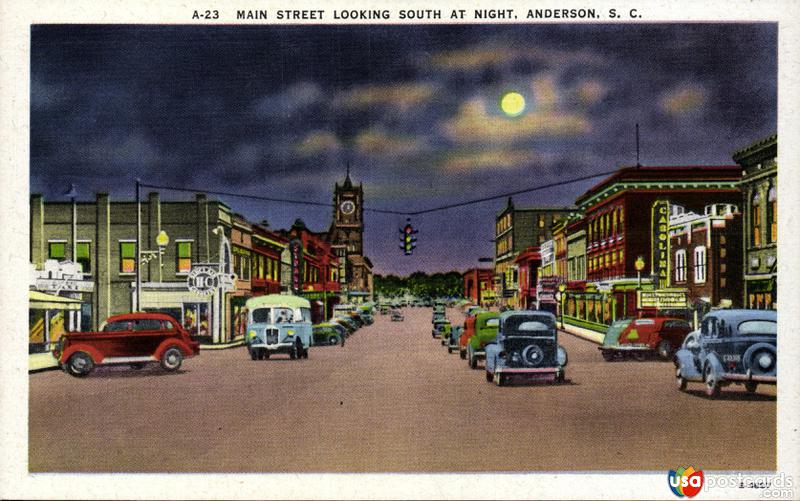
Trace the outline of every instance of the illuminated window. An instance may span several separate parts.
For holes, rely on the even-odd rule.
[[[617,264],[617,254],[616,252],[612,252],[611,255],[611,262],[612,266],[616,266]]]
[[[751,213],[752,221],[752,245],[756,247],[761,247],[761,197],[757,191],[752,198],[752,209]]]
[[[57,242],[52,241],[48,243],[48,253],[49,259],[61,260],[65,260],[66,246],[66,242],[61,241]]]
[[[120,241],[120,273],[135,273],[136,269],[136,243],[132,241]]]
[[[192,241],[176,241],[177,261],[177,273],[188,273],[191,271],[192,261]]]
[[[767,217],[770,228],[770,236],[769,243],[777,243],[777,194],[775,186],[772,186],[769,190],[768,194],[767,213]]]
[[[544,228],[545,226],[545,216],[543,215],[539,215],[538,218],[538,224],[539,228]]]
[[[682,282],[686,280],[686,251],[682,249],[675,252],[675,282]]]
[[[90,242],[76,242],[76,260],[81,266],[83,273],[91,273],[91,261]]]
[[[612,235],[616,235],[617,233],[617,211],[615,210],[612,214]]]
[[[706,280],[706,246],[699,246],[694,249],[694,283],[704,283]]]

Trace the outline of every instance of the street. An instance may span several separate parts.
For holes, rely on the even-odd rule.
[[[736,385],[724,389],[721,398],[713,402],[702,395],[700,385],[690,385],[688,394],[676,390],[673,364],[658,361],[605,363],[593,343],[563,333],[559,340],[569,354],[567,373],[571,385],[497,387],[485,381],[483,370],[473,372],[457,354],[451,354],[431,337],[431,308],[405,308],[405,322],[391,322],[388,315],[376,315],[375,323],[356,332],[343,346],[313,347],[308,360],[292,360],[280,355],[264,361],[251,361],[244,348],[203,351],[197,358],[187,359],[179,373],[165,373],[155,363],[138,372],[125,367],[101,368],[82,380],[56,370],[30,375],[29,459],[31,472],[417,472],[596,470],[646,470],[663,472],[682,465],[711,470],[774,470],[776,466],[776,387],[762,386],[753,397]],[[449,308],[448,315],[455,325],[464,321],[461,312]]]

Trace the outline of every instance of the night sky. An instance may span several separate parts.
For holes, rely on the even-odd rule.
[[[419,210],[611,170],[636,163],[634,124],[640,123],[642,165],[732,164],[731,153],[777,130],[777,24],[606,25],[314,26],[32,26],[31,34],[31,192],[44,194],[46,200],[66,200],[63,194],[74,182],[80,200],[92,200],[96,191],[109,192],[113,199],[132,200],[135,177],[144,182],[331,203],[333,182],[342,180],[349,161],[354,182],[364,182],[366,208]],[[411,218],[419,230],[417,251],[410,258],[401,254],[398,228],[405,216],[366,213],[365,250],[377,273],[464,270],[493,255],[494,214],[506,204],[504,199]],[[313,231],[328,229],[332,208],[274,204],[220,195],[220,199],[252,221],[268,220],[271,228],[286,228],[300,216]],[[568,205],[599,178],[515,197],[516,205]],[[499,107],[501,95],[513,90],[525,97],[525,110],[511,117]],[[189,200],[192,194],[162,191],[162,199]]]

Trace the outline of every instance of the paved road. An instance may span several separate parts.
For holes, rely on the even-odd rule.
[[[571,385],[496,387],[485,382],[483,371],[470,371],[457,354],[450,355],[430,334],[430,308],[410,308],[403,323],[390,322],[387,316],[377,316],[375,324],[360,330],[342,346],[314,348],[308,360],[292,361],[280,357],[252,362],[243,348],[205,352],[185,362],[181,373],[167,374],[154,367],[138,372],[120,368],[102,369],[81,380],[56,371],[30,375],[30,471],[240,472],[328,472],[606,470],[665,470],[683,465],[712,470],[775,469],[775,388],[766,386],[753,397],[732,386],[715,402],[697,394],[680,393],[674,385],[672,364],[660,362],[603,362],[593,344],[565,334],[560,340],[569,352]],[[457,321],[463,317],[452,309],[448,316]]]

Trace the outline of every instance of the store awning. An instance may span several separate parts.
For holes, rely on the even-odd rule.
[[[81,306],[81,301],[79,300],[53,295],[37,291],[29,291],[29,309],[48,310],[52,309],[71,310],[80,310]]]

